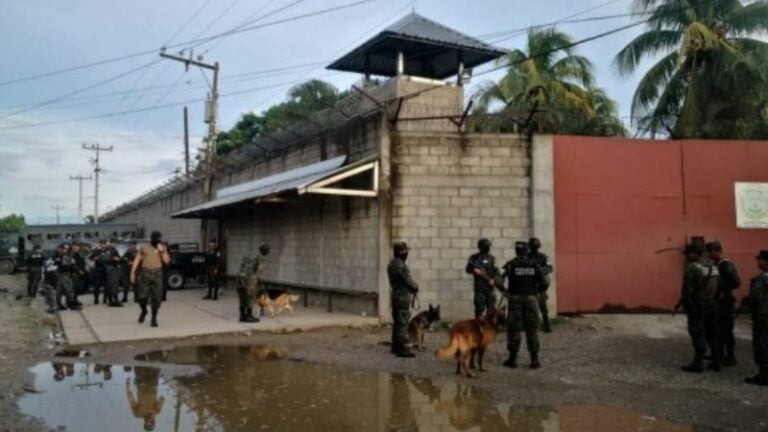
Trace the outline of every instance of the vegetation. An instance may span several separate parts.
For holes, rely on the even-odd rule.
[[[768,43],[754,38],[768,33],[768,3],[760,1],[746,6],[737,0],[635,0],[634,8],[648,17],[648,30],[633,40],[617,55],[615,62],[620,72],[626,74],[636,71],[642,59],[661,57],[646,73],[636,89],[632,104],[633,117],[638,119],[641,131],[652,135],[665,134],[675,138],[768,139]]]
[[[24,228],[25,224],[25,219],[23,215],[19,214],[10,214],[0,219],[0,233],[15,233],[20,232]]]
[[[333,105],[346,96],[348,92],[340,92],[333,84],[320,80],[310,80],[289,89],[288,100],[272,107],[261,114],[249,113],[243,114],[238,122],[228,131],[219,133],[217,146],[219,154],[227,153],[248,143],[258,136],[267,135],[301,120],[314,113]]]
[[[586,58],[577,54],[571,45],[573,41],[570,36],[553,28],[529,31],[525,49],[513,51],[499,61],[509,65],[506,75],[498,82],[485,84],[476,95],[474,130],[509,132],[519,131],[519,125],[527,120],[530,111],[536,109],[525,132],[589,135],[625,135],[625,130],[617,115],[617,105],[603,90],[596,87],[592,63]],[[492,115],[485,115],[498,108]]]

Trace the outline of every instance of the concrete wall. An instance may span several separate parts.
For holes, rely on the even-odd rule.
[[[464,272],[468,256],[476,251],[476,241],[482,237],[490,238],[494,244],[493,251],[500,265],[514,256],[514,242],[530,235],[528,159],[524,145],[517,135],[462,135],[450,133],[399,132],[392,136],[392,238],[406,240],[412,248],[409,261],[413,274],[422,287],[420,297],[423,307],[429,303],[440,304],[444,318],[453,319],[472,317],[472,277]]]

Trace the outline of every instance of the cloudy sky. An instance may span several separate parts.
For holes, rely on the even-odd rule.
[[[195,68],[186,73],[182,64],[158,58],[159,47],[170,46],[174,51],[194,45],[194,55],[203,54],[205,61],[221,63],[220,102],[221,127],[229,128],[243,112],[261,111],[282,99],[290,85],[311,78],[327,79],[342,88],[358,80],[358,75],[326,71],[323,66],[412,10],[471,35],[480,36],[509,31],[571,17],[588,18],[629,12],[631,0],[544,0],[536,2],[517,0],[377,0],[315,16],[284,22],[279,21],[316,11],[352,4],[357,0],[139,0],[126,2],[95,0],[12,0],[0,2],[0,51],[3,57],[0,73],[0,215],[23,212],[29,223],[48,223],[55,220],[54,205],[63,206],[61,222],[78,221],[77,182],[69,180],[70,175],[90,175],[93,152],[82,150],[82,143],[98,143],[115,149],[102,155],[101,213],[110,209],[172,176],[173,171],[183,165],[182,105],[189,105],[192,148],[198,147],[207,127],[202,121],[207,86],[204,75]],[[639,76],[619,77],[611,63],[615,53],[642,30],[638,27],[580,46],[579,52],[594,61],[599,85],[620,103],[622,116],[628,116],[630,98]],[[560,25],[561,29],[580,39],[631,23],[631,18],[620,18]],[[503,48],[519,48],[525,41],[524,34],[514,32],[503,38],[485,39]],[[124,56],[128,58],[30,80],[18,79]],[[85,182],[84,215],[93,213],[93,182]],[[210,40],[199,41],[245,24],[247,30]],[[484,79],[495,78],[491,73],[472,82],[469,91]]]

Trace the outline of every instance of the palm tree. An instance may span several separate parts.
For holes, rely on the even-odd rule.
[[[619,123],[615,116],[616,103],[606,97],[604,92],[594,87],[593,67],[588,59],[575,53],[570,36],[553,28],[529,31],[525,49],[512,51],[499,61],[509,64],[508,72],[498,83],[486,83],[478,92],[475,114],[482,116],[497,107],[501,108],[495,121],[486,116],[483,128],[497,129],[504,132],[517,131],[517,126],[507,120],[512,116],[520,116],[534,108],[541,110],[534,115],[530,132],[572,134],[591,133],[583,128],[597,117],[595,101],[603,102],[601,116],[598,120],[606,120],[602,116],[606,109],[613,110],[611,123]]]
[[[749,37],[768,33],[768,2],[759,1],[746,6],[737,0],[635,0],[634,9],[647,17],[648,31],[637,37],[618,53],[615,63],[621,73],[626,74],[636,71],[642,59],[662,56],[646,73],[640,82],[633,97],[632,114],[639,122],[640,131],[654,135],[665,132],[673,137],[749,138],[765,133],[767,91],[766,66],[768,58],[768,43]]]

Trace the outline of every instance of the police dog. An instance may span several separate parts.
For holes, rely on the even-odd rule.
[[[456,374],[460,375],[463,370],[468,378],[475,377],[469,370],[474,367],[475,354],[477,354],[479,371],[484,372],[483,363],[483,357],[486,350],[492,343],[497,335],[500,322],[504,319],[506,312],[503,307],[499,310],[491,308],[478,318],[470,320],[459,321],[451,327],[449,345],[436,351],[436,356],[441,359],[447,360],[455,356],[457,363]]]
[[[424,350],[424,341],[425,335],[432,323],[440,320],[440,306],[434,307],[430,304],[429,305],[428,310],[420,312],[409,322],[408,331],[408,337],[413,346],[420,350]]]
[[[287,291],[275,290],[260,290],[256,295],[255,302],[260,308],[260,316],[265,316],[265,310],[269,310],[269,316],[273,318],[284,310],[289,310],[292,314],[294,310],[290,303],[299,301],[300,297],[301,296],[288,293]]]

